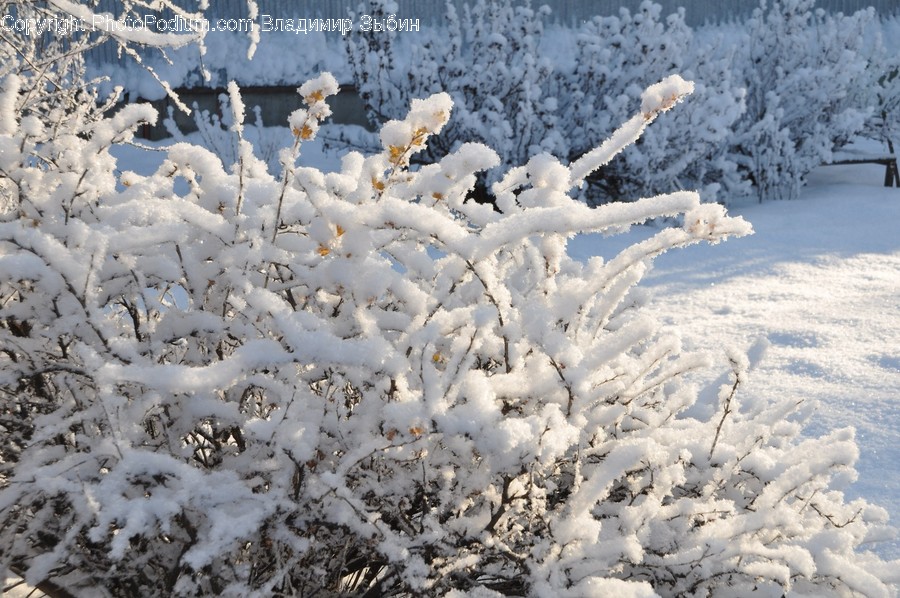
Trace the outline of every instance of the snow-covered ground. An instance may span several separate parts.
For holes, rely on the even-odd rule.
[[[695,246],[661,255],[643,287],[652,289],[651,309],[666,323],[679,327],[687,347],[720,353],[723,372],[727,367],[722,348],[729,346],[748,346],[763,334],[771,345],[744,393],[790,397],[817,404],[807,433],[815,436],[833,428],[854,426],[860,450],[858,481],[846,491],[850,496],[861,496],[888,509],[894,526],[900,523],[900,188],[883,188],[883,166],[828,166],[815,172],[799,200],[738,205],[729,210],[752,222],[756,234],[714,246]],[[581,237],[572,241],[569,252],[578,257],[609,254],[655,231],[646,227],[613,238]],[[877,548],[884,557],[900,558],[900,543],[894,542]]]

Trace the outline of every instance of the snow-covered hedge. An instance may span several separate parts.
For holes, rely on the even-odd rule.
[[[589,201],[630,200],[649,193],[660,193],[676,188],[698,189],[706,202],[746,193],[746,185],[728,151],[733,125],[743,112],[744,89],[734,84],[727,53],[718,39],[701,45],[685,22],[683,9],[664,18],[660,4],[644,1],[634,13],[624,8],[615,17],[596,17],[578,28],[574,65],[560,73],[557,95],[559,99],[558,122],[566,140],[565,155],[571,162],[606,138],[626,116],[645,86],[677,71],[696,80],[696,89],[691,102],[675,111],[649,130],[639,142],[627,148],[619,158],[599,170],[590,180],[600,194],[589,195]]]
[[[680,107],[617,159],[592,176],[583,196],[592,204],[626,199],[677,188],[698,189],[706,201],[720,201],[755,192],[759,198],[794,198],[813,167],[831,161],[833,152],[848,142],[873,115],[896,122],[893,55],[873,51],[875,14],[870,10],[848,16],[816,10],[814,0],[764,0],[744,26],[726,25],[726,35],[696,34],[685,23],[681,11],[664,17],[660,5],[645,0],[634,13],[622,8],[618,16],[595,18],[561,34],[544,27],[548,10],[477,0],[460,15],[449,2],[446,25],[420,33],[413,43],[385,32],[353,35],[348,44],[348,55],[357,85],[375,124],[399,117],[412,98],[446,89],[459,107],[459,119],[448,126],[447,136],[421,160],[427,163],[468,140],[482,140],[496,149],[506,167],[521,163],[544,151],[572,162],[607,137],[622,120],[647,84],[678,71],[697,81],[696,99],[691,106]],[[397,7],[391,0],[370,0],[363,10],[387,15]]]
[[[809,172],[818,165],[832,161],[832,152],[846,143],[861,130],[871,112],[872,96],[858,95],[855,91],[869,82],[867,78],[869,30],[875,15],[872,9],[849,16],[828,14],[815,8],[815,0],[774,0],[769,7],[763,1],[748,23],[748,33],[737,41],[734,74],[747,89],[746,111],[734,129],[735,149],[741,167],[753,182],[760,200],[796,197]]]
[[[692,87],[675,75],[645,91],[638,111],[606,141],[568,167],[545,153],[510,171],[493,188],[499,211],[467,200],[479,172],[500,162],[493,150],[472,142],[414,172],[408,165],[450,122],[453,100],[445,93],[412,102],[406,118],[390,121],[381,129],[382,150],[372,155],[347,154],[340,172],[326,174],[297,164],[302,145],[315,137],[338,85],[326,74],[298,89],[307,106],[290,118],[296,142],[281,154],[282,172],[272,175],[242,138],[243,105],[236,85],[230,88],[238,160],[228,165],[202,147],[176,143],[155,173],[119,172],[109,148],[129,141],[135,126],[156,116],[140,105],[96,121],[75,110],[58,122],[24,108],[30,95],[19,75],[0,80],[0,178],[12,204],[0,218],[0,568],[20,571],[33,584],[46,579],[90,595],[283,595],[616,596],[782,594],[888,596],[891,572],[876,556],[854,551],[882,534],[885,512],[862,501],[845,502],[838,488],[851,476],[856,450],[850,431],[803,439],[796,396],[749,403],[740,397],[749,364],[744,355],[732,354],[733,373],[704,409],[694,409],[699,392],[683,378],[708,363],[704,356],[682,353],[678,339],[641,313],[641,295],[632,292],[653,257],[673,247],[750,233],[750,225],[686,191],[591,209],[569,197],[585,178],[637,139],[658,114],[676,104]],[[681,215],[684,222],[608,259],[578,263],[566,256],[566,240],[577,231],[615,232],[646,219]]]
[[[482,141],[497,150],[505,167],[515,166],[544,151],[573,162],[605,139],[624,120],[646,86],[678,71],[699,80],[694,104],[679,108],[663,125],[590,177],[584,195],[591,205],[679,188],[701,188],[706,200],[714,200],[722,186],[728,194],[744,192],[744,183],[726,152],[731,125],[743,111],[742,90],[729,84],[728,62],[696,44],[681,12],[663,19],[661,6],[645,0],[634,14],[623,8],[618,17],[598,17],[574,30],[573,57],[562,58],[560,49],[548,49],[543,26],[550,9],[478,0],[458,14],[453,4],[448,2],[446,24],[425,31],[412,41],[384,32],[357,33],[348,39],[348,57],[370,118],[376,125],[401,115],[411,98],[446,90],[459,108],[441,139],[418,159],[427,164],[467,141]],[[397,8],[391,1],[373,0],[360,9],[383,17]],[[689,152],[675,150],[671,142],[677,139]],[[553,43],[563,41],[559,30],[553,32]]]
[[[866,50],[868,64],[863,80],[851,92],[850,101],[859,106],[871,106],[871,112],[864,128],[864,135],[882,142],[888,151],[893,153],[900,142],[900,55],[896,50],[896,29],[900,22],[896,17],[874,27],[870,27],[866,35],[869,44]]]
[[[555,75],[551,61],[539,52],[544,17],[550,11],[546,7],[537,10],[505,0],[501,2],[479,0],[460,15],[452,3],[448,3],[445,24],[426,30],[409,39],[412,34],[381,32],[354,32],[347,40],[348,57],[356,83],[370,119],[376,127],[391,119],[402,118],[412,99],[441,92],[450,94],[456,106],[455,115],[440,137],[413,159],[420,163],[431,163],[467,142],[481,142],[497,150],[505,167],[523,164],[529,157],[545,152],[565,156],[567,145],[555,125],[558,117],[557,100],[550,92],[550,78]],[[382,18],[398,10],[392,0],[372,0],[360,6],[360,11]],[[477,190],[478,201],[487,200],[489,182],[497,181],[499,174],[480,175]]]

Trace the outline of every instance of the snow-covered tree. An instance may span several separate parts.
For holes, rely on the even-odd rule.
[[[146,106],[132,106],[96,121],[75,110],[59,123],[22,109],[30,94],[13,73],[0,80],[0,180],[15,193],[0,223],[0,567],[20,572],[33,584],[47,579],[82,595],[471,596],[835,595],[888,596],[895,569],[859,547],[883,535],[885,512],[860,500],[846,503],[840,491],[857,454],[850,431],[803,439],[796,396],[749,401],[740,394],[750,364],[740,353],[731,355],[733,375],[705,405],[685,376],[709,363],[703,356],[682,353],[677,337],[646,317],[635,289],[653,257],[673,247],[750,233],[749,225],[686,191],[591,209],[570,197],[588,176],[637,139],[650,123],[692,89],[675,75],[645,91],[638,112],[596,149],[568,166],[543,153],[507,173],[493,188],[498,209],[467,201],[480,172],[500,163],[497,154],[481,144],[465,144],[434,163],[411,171],[410,163],[448,124],[453,103],[447,93],[412,102],[405,119],[388,121],[381,131],[382,150],[370,156],[348,153],[339,172],[327,173],[298,164],[303,143],[315,137],[338,84],[326,74],[299,87],[306,106],[291,115],[294,144],[281,153],[281,173],[270,173],[243,138],[243,104],[235,84],[229,89],[238,153],[233,165],[189,143],[171,146],[161,167],[148,174],[119,171],[109,148],[129,141],[134,125],[155,118]],[[650,218],[680,216],[683,222],[613,256],[581,264],[566,256],[566,240],[581,230],[613,233]]]
[[[685,22],[683,9],[664,18],[659,4],[645,0],[634,13],[623,7],[618,16],[596,16],[578,29],[574,67],[560,76],[560,127],[567,142],[567,158],[575,160],[606,138],[626,116],[646,86],[676,72],[690,76],[698,85],[689,105],[680,107],[652,128],[635,144],[626,149],[619,158],[599,170],[589,181],[596,192],[589,195],[591,203],[635,198],[678,188],[700,189],[706,201],[747,193],[746,184],[728,150],[732,126],[742,113],[744,90],[734,83],[730,71],[730,45],[723,42],[701,44]]]
[[[866,48],[865,54],[868,64],[864,77],[860,85],[851,90],[850,101],[857,105],[871,110],[869,118],[866,122],[863,133],[875,140],[882,141],[889,153],[894,153],[896,143],[900,143],[900,57],[885,44],[882,38],[881,23],[876,21],[870,25],[866,33],[870,46]]]
[[[450,94],[456,107],[454,118],[439,139],[414,158],[418,163],[432,163],[464,143],[481,142],[495,149],[507,167],[523,163],[532,156],[544,152],[564,155],[566,143],[554,127],[558,118],[556,98],[548,94],[548,82],[553,74],[552,62],[540,52],[544,18],[550,13],[546,6],[536,9],[507,0],[500,2],[477,0],[470,6],[464,5],[461,17],[453,2],[447,2],[446,15],[441,27],[417,33],[357,32],[347,38],[348,55],[356,83],[370,119],[378,127],[387,120],[402,118],[412,99],[442,92]],[[380,19],[397,11],[397,4],[389,0],[372,0],[359,9]],[[488,182],[497,178],[481,175],[476,191],[478,201],[486,200]]]
[[[186,110],[165,80],[160,79],[144,59],[148,52],[156,53],[167,61],[166,51],[192,44],[202,53],[204,49],[203,42],[206,31],[200,24],[208,7],[208,0],[198,1],[198,10],[185,9],[183,2],[172,0],[122,0],[117,3],[115,15],[97,10],[97,0],[0,0],[0,13],[3,17],[3,43],[0,47],[0,77],[12,72],[17,73],[21,86],[28,88],[33,85],[37,93],[30,94],[29,110],[37,110],[36,102],[86,105],[90,102],[72,100],[78,94],[95,87],[84,82],[84,57],[86,52],[103,45],[113,45],[122,59],[148,71],[182,109]],[[189,31],[155,31],[143,23],[149,11],[169,11],[181,19],[180,24],[195,26]],[[254,53],[259,34],[259,25],[254,25],[250,32],[249,57]],[[246,0],[248,15],[254,20],[259,12],[255,0]]]
[[[873,116],[869,123],[870,127],[876,138],[884,142],[890,153],[894,154],[900,139],[900,59],[895,55],[884,54],[878,77],[874,102]]]
[[[116,15],[98,11],[96,2],[68,0],[0,0],[0,16],[3,20],[0,35],[0,79],[17,92],[5,94],[5,103],[0,109],[7,119],[15,116],[23,123],[30,124],[29,141],[37,147],[54,142],[58,136],[79,135],[84,129],[101,126],[105,115],[120,101],[122,89],[117,86],[107,98],[99,98],[98,88],[102,80],[86,80],[85,54],[103,45],[114,45],[123,60],[147,71],[183,111],[191,112],[178,98],[166,81],[160,79],[144,60],[148,52],[157,53],[167,61],[166,51],[194,43],[202,53],[205,30],[200,26],[194,31],[160,33],[134,24],[143,20],[147,10],[170,10],[186,23],[199,23],[204,13],[185,9],[179,1],[159,0],[150,4],[141,0],[123,0],[118,3]],[[23,184],[6,174],[0,180],[0,210],[17,205]],[[258,36],[258,26],[251,31],[249,54],[253,53]],[[255,16],[257,11],[255,0],[247,0],[248,14]],[[204,10],[209,5],[202,1],[198,6]],[[5,125],[8,130],[12,126],[9,121]]]
[[[770,6],[763,0],[748,23],[748,35],[737,44],[734,74],[747,89],[746,111],[735,127],[735,141],[741,167],[754,183],[759,199],[796,197],[808,173],[817,166],[831,161],[833,151],[845,144],[862,129],[870,107],[854,105],[853,99],[855,89],[865,84],[867,63],[865,48],[867,41],[866,29],[874,17],[874,10],[861,11],[851,16],[829,14],[815,7],[815,0],[774,0]]]
[[[409,44],[409,34],[361,33],[348,40],[348,53],[357,84],[374,125],[400,116],[413,98],[441,91],[449,92],[457,107],[456,116],[438,142],[417,159],[427,164],[466,142],[480,140],[496,150],[506,168],[522,163],[544,151],[573,162],[604,140],[628,115],[647,85],[680,71],[698,82],[695,100],[690,107],[680,107],[638,142],[591,177],[582,193],[592,205],[614,200],[629,200],[675,188],[701,189],[705,200],[715,200],[720,189],[723,195],[746,194],[746,183],[727,150],[731,127],[743,110],[743,89],[731,83],[729,53],[697,44],[681,10],[663,19],[661,6],[647,0],[633,13],[623,8],[618,17],[597,17],[576,27],[571,59],[561,59],[559,50],[548,47],[543,23],[550,9],[477,0],[471,7],[464,5],[461,19],[453,2],[447,4],[446,23],[423,32]],[[376,0],[364,8],[382,18],[397,8],[393,3]],[[566,37],[555,31],[552,44]]]
[[[175,117],[175,109],[171,105],[167,109],[168,116],[163,120],[163,124],[171,139],[176,142],[186,142],[194,133],[194,142],[213,152],[222,161],[228,165],[236,162],[241,151],[240,142],[233,133],[233,111],[231,107],[231,99],[228,93],[220,93],[218,99],[218,111],[203,110],[196,102],[192,106],[193,123],[197,130],[190,133],[183,131]],[[249,109],[253,114],[252,123],[244,122],[243,138],[250,142],[256,155],[271,169],[277,170],[280,166],[279,153],[282,148],[291,139],[291,132],[284,126],[267,126],[263,116],[263,108],[257,105]]]

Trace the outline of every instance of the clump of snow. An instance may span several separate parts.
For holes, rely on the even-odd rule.
[[[424,128],[431,134],[438,134],[449,120],[453,104],[451,96],[445,92],[441,92],[426,99],[413,99],[408,119],[414,128]]]
[[[694,84],[684,80],[681,76],[676,74],[648,87],[641,95],[641,111],[647,119],[653,114],[667,111],[686,96],[694,92]]]
[[[337,81],[331,73],[326,72],[313,79],[308,80],[299,87],[298,92],[304,99],[307,104],[311,105],[328,97],[337,94],[339,90],[339,86]]]
[[[11,135],[16,131],[16,107],[17,97],[21,83],[19,77],[14,74],[7,74],[3,81],[2,94],[0,94],[0,134]]]

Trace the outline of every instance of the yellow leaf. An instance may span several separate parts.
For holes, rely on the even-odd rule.
[[[389,145],[390,158],[392,162],[396,162],[400,160],[406,151],[405,147]]]
[[[327,256],[330,252],[331,250],[327,247],[323,245],[319,245],[317,252],[323,257]]]
[[[433,194],[432,192],[432,197],[437,200],[441,200],[445,197],[439,192],[434,192]]]
[[[305,102],[309,105],[319,101],[322,101],[324,98],[323,92],[321,90],[317,90],[312,93],[304,98]]]
[[[409,433],[417,437],[418,437],[424,434],[425,432],[424,428],[416,426],[414,427],[409,428]]]
[[[417,146],[423,144],[424,140],[428,133],[428,129],[421,127],[415,131],[413,137],[412,141],[412,145]]]
[[[372,180],[372,184],[374,188],[380,191],[382,191],[386,188],[384,182],[380,181],[377,179],[373,177]]]
[[[304,124],[299,134],[300,137],[304,140],[308,140],[312,137],[314,132],[309,126]]]
[[[336,225],[336,233],[338,237],[342,236],[345,232],[345,231],[340,225]]]

